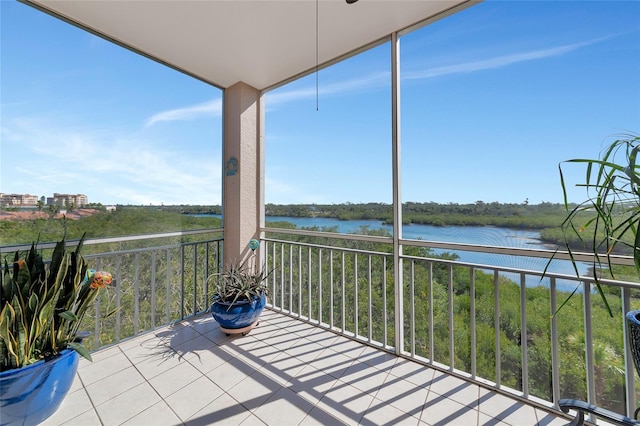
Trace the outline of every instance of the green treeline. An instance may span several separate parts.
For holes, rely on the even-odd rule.
[[[403,204],[403,219],[406,224],[414,223],[441,226],[453,225],[494,226],[534,229],[539,229],[559,226],[566,215],[564,204],[550,203],[532,204],[524,203],[520,204],[477,201],[472,204],[459,204],[455,203],[443,204],[432,202],[423,203],[409,202]],[[335,218],[343,220],[379,220],[390,224],[393,218],[392,205],[383,203],[344,203],[342,204],[265,204],[265,215],[270,216],[305,217],[316,217]],[[171,206],[149,207],[147,208],[185,214],[222,214],[221,206],[182,206]]]
[[[219,228],[222,220],[214,217],[195,217],[147,207],[125,207],[119,206],[116,211],[110,212],[99,210],[95,214],[75,220],[55,219],[55,218],[24,220],[0,220],[0,245],[29,244],[35,241],[52,242],[61,239],[65,232],[68,240],[79,239],[85,231],[88,238],[111,237],[180,231],[187,230]]]
[[[481,201],[471,204],[459,204],[455,203],[441,204],[432,202],[424,203],[408,202],[403,204],[403,220],[405,224],[413,223],[440,226],[462,226],[466,225],[481,226],[499,226],[516,228],[539,229],[550,227],[559,227],[566,214],[563,204],[543,203],[535,205],[526,203],[520,204],[486,203]],[[349,220],[373,219],[391,223],[393,216],[391,205],[382,203],[371,203],[357,204],[347,203],[341,204],[321,205],[317,204],[301,205],[281,205],[269,204],[265,205],[265,211],[268,216],[312,217],[328,217]]]
[[[451,203],[447,204],[407,202],[403,204],[403,220],[405,224],[422,224],[438,226],[494,226],[524,229],[558,229],[566,216],[565,205],[551,203],[529,204],[500,203],[496,202],[488,203],[478,201],[472,204],[463,204]],[[335,218],[342,220],[379,220],[387,224],[393,223],[392,205],[381,203],[345,203],[343,204],[266,204],[265,211],[268,220],[270,216]],[[222,214],[222,206],[198,206],[180,205],[178,206],[163,206],[137,207],[149,211],[179,213],[186,216],[197,214]],[[134,208],[132,207],[118,206],[118,210]]]

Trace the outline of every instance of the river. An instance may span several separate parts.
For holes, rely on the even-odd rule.
[[[443,242],[461,243],[514,248],[549,249],[551,248],[540,241],[540,235],[538,231],[496,227],[464,226],[438,226],[415,224],[402,226],[403,238]],[[461,261],[472,263],[513,268],[536,271],[544,271],[548,260],[540,258],[462,251],[456,251],[433,249],[433,253],[440,254],[447,251],[457,254]],[[335,227],[339,233],[351,233],[358,232],[363,226],[372,229],[383,229],[392,234],[393,229],[391,225],[386,225],[377,220],[342,220],[330,218],[315,218],[273,217],[266,217],[266,222],[284,221],[294,224],[299,228],[306,227],[316,227],[320,228]],[[573,267],[569,261],[555,260],[548,268],[549,272],[571,275],[575,274]],[[534,276],[526,276],[526,286],[549,285],[549,279],[541,280]],[[574,281],[558,280],[557,289],[565,291],[573,291],[576,286]],[[583,276],[588,273],[590,265],[586,263],[578,263],[578,270]],[[519,274],[505,273],[501,275],[519,283]]]
[[[513,248],[550,249],[550,247],[540,241],[539,231],[494,227],[468,226],[438,226],[415,224],[402,226],[403,238],[432,241],[485,245]],[[270,222],[286,221],[293,224],[300,228],[335,228],[338,233],[351,233],[358,232],[363,226],[372,229],[384,229],[391,234],[393,230],[392,226],[384,224],[377,220],[342,220],[331,218],[320,218],[268,216],[265,221]],[[543,271],[547,263],[547,259],[528,257],[461,251],[445,250],[456,254],[461,261],[472,263],[513,268],[536,271]],[[569,261],[556,260],[549,267],[550,272],[574,275],[575,271]],[[527,277],[527,286],[548,285],[548,280],[541,281],[535,277]],[[559,282],[557,288],[572,291],[575,287],[575,282]],[[586,275],[590,267],[589,263],[578,263],[578,269],[581,274]],[[517,274],[503,274],[516,282],[520,279]],[[439,254],[446,251],[433,248],[434,253]]]

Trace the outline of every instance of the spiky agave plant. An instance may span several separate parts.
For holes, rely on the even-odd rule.
[[[216,301],[232,304],[240,300],[250,300],[255,297],[259,297],[263,294],[268,294],[268,286],[265,284],[269,274],[263,270],[256,271],[249,268],[244,264],[233,264],[226,266],[222,272],[213,275],[212,278],[216,278],[215,289]]]
[[[0,371],[15,369],[55,356],[63,350],[70,347],[86,358],[91,359],[90,354],[78,339],[79,327],[84,316],[95,300],[102,289],[111,283],[111,276],[105,272],[89,270],[86,262],[80,253],[84,239],[84,235],[74,251],[67,250],[64,238],[57,243],[53,251],[51,262],[46,266],[34,243],[23,258],[18,251],[10,265],[5,257],[0,280]]]
[[[270,273],[264,269],[257,267],[255,260],[255,251],[260,243],[256,240],[251,240],[249,246],[251,250],[251,255],[239,263],[233,263],[225,266],[223,270],[208,277],[208,281],[214,280],[215,284],[215,290],[214,295],[215,301],[229,304],[227,311],[238,301],[247,300],[251,300],[262,295],[268,295],[268,287],[266,283]]]
[[[567,215],[562,224],[565,246],[577,276],[580,276],[571,242],[576,239],[590,247],[593,257],[594,280],[598,291],[609,314],[614,316],[600,284],[600,276],[598,272],[604,266],[611,276],[615,278],[611,255],[618,247],[625,248],[632,253],[636,272],[640,276],[640,234],[638,230],[640,222],[640,166],[637,162],[640,149],[640,136],[625,135],[606,146],[599,159],[572,159],[559,164],[559,170]],[[563,163],[577,163],[586,165],[585,181],[575,186],[586,188],[587,199],[577,205],[570,204],[567,195],[567,187],[562,168]],[[558,311],[564,306],[575,291],[558,307]]]

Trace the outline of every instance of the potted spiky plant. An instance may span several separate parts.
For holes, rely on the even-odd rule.
[[[256,265],[255,258],[259,243],[256,239],[252,239],[249,244],[251,255],[241,262],[237,264],[226,265],[222,272],[211,275],[208,279],[215,284],[214,300],[211,309],[212,316],[220,325],[222,330],[227,334],[246,334],[255,326],[260,315],[266,304],[266,298],[268,294],[267,279],[270,273]]]
[[[638,229],[640,225],[640,166],[637,162],[640,149],[640,136],[625,135],[621,138],[615,140],[604,149],[599,159],[573,159],[562,162],[559,166],[561,184],[567,215],[561,226],[564,238],[564,244],[577,277],[580,277],[574,247],[578,244],[587,247],[593,256],[592,266],[596,288],[609,314],[614,316],[600,283],[602,273],[606,273],[615,278],[616,274],[611,257],[615,252],[633,255],[635,275],[640,276],[640,233]],[[570,203],[567,194],[567,187],[562,166],[569,163],[586,165],[585,181],[575,185],[586,190],[587,198],[579,204]],[[560,305],[559,311],[568,301],[575,291]]]
[[[568,200],[565,180],[561,163],[559,168],[567,215],[562,225],[566,250],[575,269],[576,276],[580,277],[573,247],[576,240],[587,246],[593,255],[592,266],[596,288],[610,316],[614,316],[601,285],[601,275],[608,275],[614,278],[618,275],[612,261],[612,254],[617,252],[632,255],[634,263],[632,274],[640,278],[640,167],[638,155],[640,151],[640,135],[623,135],[620,139],[616,139],[603,150],[599,159],[572,159],[563,163],[578,163],[586,166],[585,181],[575,186],[584,188],[588,194],[586,200],[574,206]],[[640,309],[625,313],[630,346],[637,372],[640,374]],[[564,306],[575,292],[575,290],[561,305],[558,311]]]
[[[78,355],[91,359],[89,352],[82,344],[83,335],[79,329],[83,318],[97,297],[100,291],[111,283],[111,275],[105,272],[90,270],[80,252],[84,239],[84,235],[74,251],[68,250],[64,239],[57,243],[52,254],[51,261],[46,265],[34,242],[26,253],[16,252],[10,264],[5,257],[0,278],[0,408],[3,424],[38,424],[55,412],[72,384],[78,366]]]

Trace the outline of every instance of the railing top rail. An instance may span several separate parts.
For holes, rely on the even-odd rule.
[[[209,228],[207,229],[190,230],[151,234],[146,234],[111,237],[94,238],[86,239],[83,244],[86,245],[92,245],[125,242],[140,240],[145,240],[172,237],[179,237],[193,235],[204,234],[216,232],[223,232],[223,228]],[[27,250],[31,249],[31,244],[24,244],[20,245],[14,245],[0,246],[0,253],[4,253]],[[38,249],[51,249],[55,247],[56,242],[37,243]],[[67,240],[67,246],[74,246],[78,244],[80,240]]]
[[[107,253],[103,253],[83,254],[83,257],[88,259],[105,257],[105,255],[112,256],[117,256],[126,254],[139,253],[164,251],[189,246],[197,246],[203,244],[219,242],[224,240],[217,238],[215,239],[206,239],[195,242],[181,242],[173,244],[167,244],[159,246],[136,248],[111,251]]]

